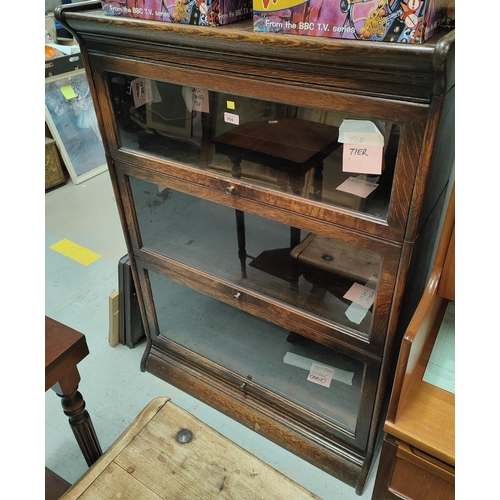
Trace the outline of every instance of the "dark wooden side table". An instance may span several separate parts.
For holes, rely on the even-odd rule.
[[[45,321],[45,390],[52,388],[61,399],[61,403],[65,414],[69,417],[69,422],[78,444],[89,467],[103,454],[90,417],[85,408],[85,402],[81,394],[78,390],[78,385],[81,379],[76,365],[88,355],[89,351],[85,336],[79,332],[60,323],[46,316]]]
[[[232,164],[232,176],[238,179],[242,177],[241,162],[245,160],[276,169],[280,173],[282,191],[287,191],[289,184],[293,193],[300,196],[305,184],[305,173],[314,168],[313,182],[315,199],[321,200],[323,161],[341,145],[338,141],[339,131],[338,127],[302,119],[281,119],[272,121],[247,122],[221,134],[213,140],[217,153],[228,156]],[[300,228],[290,227],[290,249],[282,249],[266,252],[260,260],[266,260],[266,267],[277,269],[284,263],[290,264],[289,251],[298,245],[301,239]],[[236,220],[239,256],[244,278],[246,274],[245,265],[247,255],[246,250],[245,220],[243,211],[236,209]],[[292,261],[288,274],[293,282],[296,278],[297,272]],[[234,185],[225,190],[227,194],[233,194]],[[254,266],[259,267],[258,261],[254,260]]]
[[[236,178],[241,178],[242,172],[241,161],[245,160],[270,167],[286,174],[292,190],[295,194],[300,194],[304,186],[305,175],[311,168],[315,168],[315,193],[321,190],[323,162],[328,156],[340,146],[338,139],[338,128],[333,126],[301,119],[284,119],[273,121],[248,122],[224,133],[213,140],[217,153],[223,154],[229,157],[232,163],[232,175]]]

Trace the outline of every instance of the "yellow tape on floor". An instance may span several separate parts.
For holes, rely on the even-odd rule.
[[[99,259],[102,256],[98,254],[67,239],[64,239],[52,245],[50,248],[76,261],[85,266],[87,266],[92,263]]]

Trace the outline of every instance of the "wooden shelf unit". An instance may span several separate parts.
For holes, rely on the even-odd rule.
[[[74,35],[80,45],[107,154],[108,165],[121,218],[147,341],[141,367],[224,413],[350,485],[361,495],[371,463],[391,378],[393,355],[424,288],[453,159],[454,123],[454,31],[443,31],[421,46],[255,33],[250,20],[214,28],[105,16],[98,1],[58,7],[55,18]],[[365,198],[336,189],[351,176],[342,170],[342,145],[335,142],[339,125],[347,119],[376,121],[385,135],[384,166],[373,194]],[[307,142],[305,154],[288,155],[250,141],[236,144],[226,113],[243,125],[254,120],[289,128],[277,135],[281,145],[296,132],[299,121],[316,134],[293,136],[293,147]],[[345,378],[332,380],[329,387],[307,381],[313,360],[332,365]],[[374,290],[374,304],[355,313],[345,293],[355,284]],[[139,83],[156,87],[161,100],[134,108],[129,86]],[[184,102],[191,89],[199,89],[210,109],[194,113]],[[316,235],[312,256],[292,251],[310,235]],[[312,146],[325,130],[332,139]],[[326,260],[318,250],[317,245],[324,245]]]
[[[408,498],[422,500],[439,498],[444,500],[455,499],[455,394],[423,380],[426,369],[448,304],[455,301],[455,269],[454,192],[453,188],[435,262],[427,287],[403,339],[397,365],[397,370],[384,429],[385,435],[379,467],[373,494],[373,500]]]

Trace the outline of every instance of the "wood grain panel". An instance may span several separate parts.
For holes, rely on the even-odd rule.
[[[318,497],[203,423],[165,398],[157,398],[149,403],[122,435],[91,469],[62,497],[67,500],[74,499],[119,498],[129,500],[141,499],[150,500],[173,498],[227,499],[260,498],[283,500],[320,499]],[[190,442],[180,443],[177,439],[177,433],[183,429],[188,429],[194,434]]]

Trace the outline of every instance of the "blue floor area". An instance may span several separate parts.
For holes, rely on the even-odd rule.
[[[85,400],[103,451],[108,449],[150,400],[159,396],[171,397],[172,401],[218,431],[323,499],[371,499],[380,448],[378,449],[362,496],[356,495],[353,488],[332,477],[185,393],[152,375],[140,372],[140,361],[146,344],[142,343],[132,349],[119,344],[112,348],[108,342],[109,328],[109,295],[118,288],[118,261],[127,252],[109,175],[106,171],[77,186],[71,182],[45,193],[45,314],[83,333],[86,337],[90,353],[78,366],[81,376],[80,390]],[[62,410],[59,397],[50,389],[45,395],[45,465],[72,484],[88,469]],[[65,238],[98,254],[100,258],[86,266],[49,247]]]

